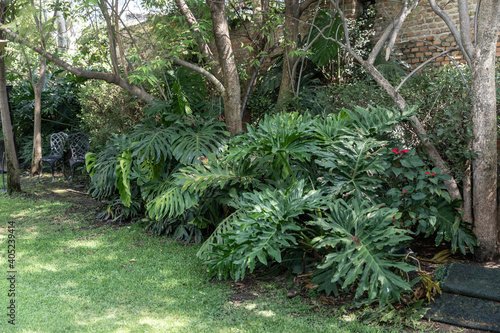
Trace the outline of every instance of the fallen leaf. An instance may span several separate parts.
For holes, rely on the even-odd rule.
[[[122,265],[120,266],[125,267],[127,266],[122,264]]]
[[[136,260],[134,259],[130,259],[129,262],[136,262]]]
[[[91,251],[87,253],[92,254],[94,253]]]

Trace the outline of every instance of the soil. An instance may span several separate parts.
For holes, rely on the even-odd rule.
[[[104,210],[104,205],[91,198],[88,194],[89,181],[88,176],[78,175],[72,184],[65,180],[62,173],[55,173],[56,179],[52,184],[50,174],[45,174],[38,182],[36,178],[31,178],[25,173],[21,179],[21,185],[25,195],[34,199],[49,198],[55,200],[70,202],[74,204],[68,214],[77,212],[84,213],[91,221],[91,228],[98,228],[102,226],[111,226],[116,229],[130,224],[129,220],[121,222],[97,219],[97,212]],[[240,306],[249,301],[257,299],[260,295],[267,294],[265,284],[278,284],[287,290],[287,298],[300,297],[306,302],[310,303],[319,311],[327,309],[334,312],[341,307],[350,303],[353,299],[352,295],[342,295],[337,297],[316,295],[311,297],[309,290],[311,286],[308,274],[296,277],[282,274],[271,278],[257,275],[247,277],[241,282],[231,282],[234,293],[230,297],[229,301],[236,306]],[[495,261],[481,263],[476,261],[472,254],[464,255],[458,252],[454,254],[449,253],[449,245],[443,243],[438,246],[434,245],[433,239],[417,238],[410,247],[418,261],[423,272],[428,275],[434,277],[437,268],[445,264],[456,262],[471,265],[479,265],[491,268],[500,268],[500,259]],[[477,333],[486,331],[468,329],[442,323],[426,321],[422,323],[435,332],[458,332]],[[413,332],[410,328],[407,332]]]

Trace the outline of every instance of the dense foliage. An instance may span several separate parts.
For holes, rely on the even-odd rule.
[[[413,285],[404,273],[416,269],[399,250],[405,248],[416,234],[434,237],[438,245],[444,240],[450,242],[453,251],[472,251],[477,244],[468,226],[461,221],[456,202],[451,202],[443,182],[447,177],[438,169],[432,169],[412,150],[406,149],[393,133],[396,125],[410,121],[411,109],[404,113],[386,108],[357,108],[330,115],[313,117],[306,113],[283,113],[265,116],[257,125],[248,127],[248,131],[229,140],[222,124],[187,113],[185,103],[162,107],[156,105],[146,112],[152,116],[130,134],[114,137],[99,155],[88,155],[88,168],[92,173],[91,195],[109,202],[109,213],[116,218],[125,212],[138,214],[143,210],[150,218],[149,228],[156,233],[166,232],[186,241],[202,239],[203,235],[209,236],[197,255],[207,263],[210,272],[218,277],[240,279],[258,267],[281,265],[296,273],[312,273],[312,282],[328,294],[353,289],[356,297],[367,296],[369,300],[384,303],[397,300]]]

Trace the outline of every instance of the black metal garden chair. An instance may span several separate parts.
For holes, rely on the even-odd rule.
[[[38,181],[42,172],[42,162],[47,162],[50,164],[52,176],[52,182],[54,182],[54,166],[57,161],[60,160],[62,161],[63,169],[63,174],[65,178],[67,178],[65,174],[64,162],[63,158],[66,145],[68,139],[68,135],[63,132],[53,133],[50,138],[51,151],[49,156],[43,157],[40,159],[39,164]]]
[[[68,140],[71,152],[70,164],[71,172],[71,179],[70,183],[72,183],[74,178],[74,172],[75,166],[81,164],[85,164],[85,155],[89,152],[90,148],[89,135],[84,133],[78,132],[68,136]]]

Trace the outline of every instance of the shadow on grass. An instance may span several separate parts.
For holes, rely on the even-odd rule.
[[[85,207],[68,212],[70,204],[49,200],[34,201],[23,196],[11,199],[0,196],[0,217],[1,221],[14,220],[16,224],[16,326],[8,325],[5,315],[0,318],[0,332],[239,332],[388,332],[388,328],[372,327],[358,323],[352,318],[339,318],[330,313],[316,312],[299,298],[287,299],[282,291],[274,291],[256,296],[242,302],[230,302],[230,283],[214,283],[210,281],[201,262],[195,256],[198,246],[187,246],[168,239],[148,236],[138,224],[117,229],[106,227],[95,228],[85,217]],[[0,232],[0,248],[7,249],[7,230],[4,223]],[[4,294],[9,288],[7,279],[0,279],[0,293]],[[0,307],[5,310],[10,299],[1,297]],[[5,273],[8,269],[3,259],[0,270]]]

